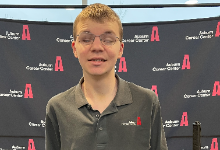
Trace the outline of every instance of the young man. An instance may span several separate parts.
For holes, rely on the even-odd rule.
[[[46,111],[46,150],[149,150],[167,150],[167,146],[160,112],[160,105],[157,97],[154,92],[123,80],[115,72],[115,65],[117,60],[122,56],[124,45],[122,42],[122,36],[123,34],[122,25],[118,16],[112,9],[105,5],[101,4],[92,4],[83,10],[77,17],[74,23],[73,32],[75,40],[72,42],[72,46],[74,55],[78,59],[83,71],[83,76],[78,84],[68,90],[53,97],[48,103]]]

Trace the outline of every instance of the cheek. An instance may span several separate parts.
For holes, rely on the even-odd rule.
[[[82,52],[78,52],[77,54],[78,56],[78,58],[81,62],[83,57],[84,56]]]
[[[78,59],[83,58],[84,55],[85,57],[85,49],[79,45],[76,46],[76,51],[78,58]]]
[[[109,55],[114,58],[117,59],[120,53],[120,46],[119,45],[115,46],[112,50],[111,48]]]
[[[108,55],[109,59],[116,59],[117,57],[117,53],[115,51],[111,50],[108,52]]]
[[[78,51],[78,54],[77,52],[79,61],[81,63],[87,62],[87,60],[88,52],[85,50],[80,49],[80,51]]]

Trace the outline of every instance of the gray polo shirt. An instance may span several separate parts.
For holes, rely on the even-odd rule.
[[[115,97],[107,108],[106,108],[101,115],[98,110],[93,110],[91,106],[87,101],[81,89],[81,84],[83,81],[83,77],[77,85],[64,92],[57,95],[50,99],[46,108],[46,130],[45,134],[46,150],[149,150],[168,150],[163,127],[159,102],[157,97],[153,91],[133,84],[122,79],[116,74],[116,78],[118,79],[118,89]]]

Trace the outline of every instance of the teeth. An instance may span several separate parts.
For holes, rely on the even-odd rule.
[[[105,61],[103,60],[92,60],[95,61]]]

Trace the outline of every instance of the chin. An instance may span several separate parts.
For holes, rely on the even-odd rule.
[[[90,73],[91,75],[96,76],[101,76],[107,74],[107,72],[101,73],[95,72],[97,73]]]
[[[87,74],[89,74],[93,76],[101,76],[105,75],[110,74],[110,72],[104,71],[92,71]]]
[[[102,69],[98,68],[100,69],[95,69],[85,70],[85,73],[92,76],[101,76],[109,74],[112,74],[112,71],[114,75],[115,74],[115,70],[113,69]]]

